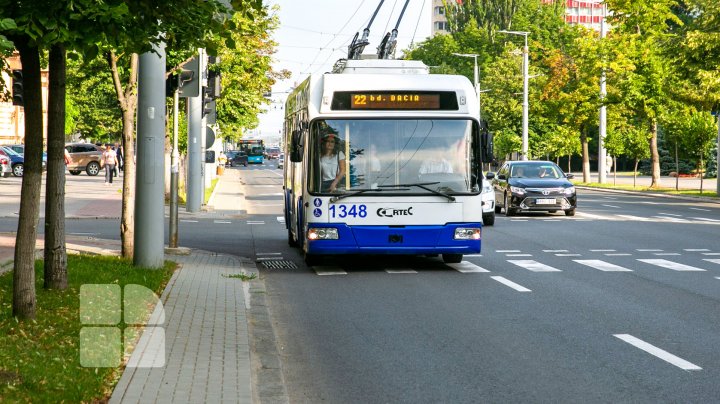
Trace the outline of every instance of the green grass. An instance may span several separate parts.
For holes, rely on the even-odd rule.
[[[663,194],[681,195],[688,196],[697,196],[717,198],[718,194],[714,191],[705,191],[701,193],[699,189],[683,189],[677,190],[674,188],[663,187],[659,188],[651,188],[647,186],[635,186],[627,184],[597,183],[592,183],[574,182],[574,185],[597,188],[612,189],[616,189],[634,191],[649,192]]]
[[[216,179],[211,180],[211,184],[210,187],[206,188],[205,191],[204,200],[204,204],[207,204],[219,180],[219,178],[214,178]]]
[[[68,255],[68,268],[69,288],[64,291],[53,291],[42,289],[42,261],[36,261],[37,316],[35,320],[19,321],[12,316],[12,272],[0,276],[0,402],[94,402],[108,398],[122,371],[122,367],[112,368],[94,368],[82,367],[80,363],[79,336],[81,327],[79,290],[81,285],[92,284],[118,284],[121,288],[128,284],[142,285],[154,291],[159,297],[177,265],[168,261],[161,270],[134,267],[131,261],[115,257],[80,255]]]

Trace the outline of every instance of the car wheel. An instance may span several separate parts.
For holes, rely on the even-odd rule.
[[[507,193],[504,197],[504,202],[503,206],[505,211],[505,215],[508,216],[513,216],[515,212],[514,213],[514,209],[510,208],[509,205],[509,199],[507,195]]]
[[[464,254],[442,254],[442,258],[444,263],[459,263],[462,261],[463,255]]]
[[[24,172],[24,168],[23,164],[19,163],[12,167],[13,175],[17,177],[22,177]]]
[[[484,226],[493,226],[495,221],[495,215],[494,211],[489,213],[485,213],[482,217]]]
[[[79,170],[69,170],[70,174],[73,175],[78,175],[82,172]]]
[[[100,171],[100,167],[99,163],[95,162],[91,162],[86,166],[86,171],[87,175],[92,176],[97,176]]]
[[[502,209],[500,205],[496,203],[494,208],[494,212],[497,213],[501,213],[501,209]]]
[[[566,216],[575,216],[575,209],[569,209],[571,210],[566,210],[565,213]]]

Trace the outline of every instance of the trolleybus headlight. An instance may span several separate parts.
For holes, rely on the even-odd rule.
[[[481,239],[481,228],[456,228],[454,235],[454,239],[461,240],[477,240]]]
[[[309,240],[335,240],[339,238],[337,228],[310,228],[308,232],[307,236]]]

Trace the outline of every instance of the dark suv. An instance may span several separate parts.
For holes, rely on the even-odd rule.
[[[64,145],[70,156],[70,161],[67,167],[71,175],[79,175],[83,170],[90,176],[97,176],[103,166],[102,159],[103,150],[98,146],[88,143],[71,143]]]

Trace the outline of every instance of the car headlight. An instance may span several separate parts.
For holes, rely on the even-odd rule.
[[[572,187],[565,188],[564,192],[566,196],[573,196],[576,192],[576,191],[574,186],[570,186]]]
[[[524,188],[512,186],[510,188],[511,193],[520,195],[524,195],[525,193],[526,192]]]
[[[491,192],[493,189],[491,185],[487,182],[483,182],[482,192]]]

